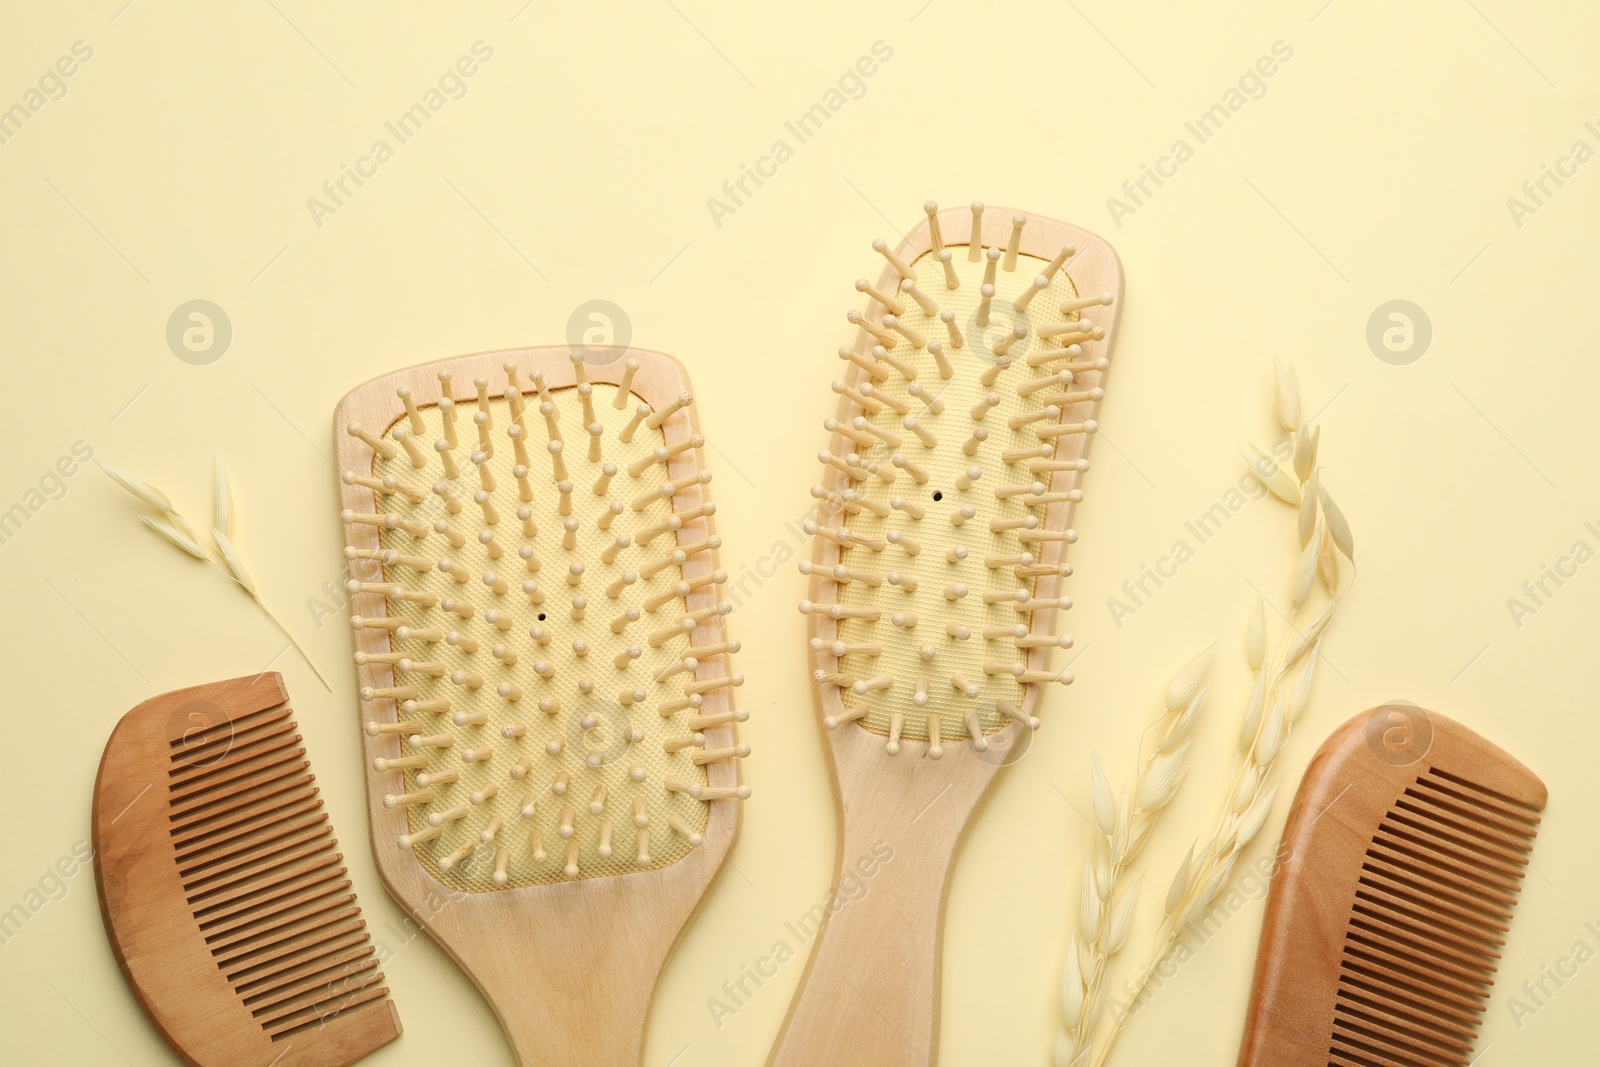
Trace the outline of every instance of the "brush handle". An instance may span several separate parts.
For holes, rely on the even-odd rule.
[[[839,764],[844,811],[839,862],[833,891],[826,899],[822,926],[788,1016],[769,1060],[769,1067],[806,1067],[834,1063],[870,1063],[878,1067],[926,1067],[937,1060],[941,941],[944,904],[954,852],[971,812],[989,782],[989,774],[951,774],[952,764],[972,758],[966,753],[951,752],[938,764],[916,751],[905,751],[888,764],[850,783],[847,763]]]
[[[603,879],[546,888],[545,892],[570,896],[571,900],[543,899],[541,907],[508,908],[505,915],[467,940],[457,940],[452,949],[495,1012],[520,1067],[569,1067],[575,1063],[600,1067],[636,1067],[640,1063],[645,1023],[654,984],[688,912],[666,916],[642,894],[619,892]]]

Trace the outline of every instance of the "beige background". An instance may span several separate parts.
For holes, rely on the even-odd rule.
[[[984,199],[1074,221],[1112,239],[1128,271],[1123,327],[1074,559],[1079,683],[1050,697],[1035,749],[1002,780],[960,855],[947,917],[943,1064],[1043,1064],[1087,824],[1089,748],[1124,776],[1166,676],[1209,640],[1223,642],[1217,693],[1188,785],[1146,856],[1153,902],[1214,804],[1245,685],[1239,636],[1256,587],[1281,606],[1293,553],[1288,509],[1252,503],[1119,629],[1105,605],[1239,477],[1241,441],[1269,442],[1270,357],[1297,363],[1308,410],[1322,409],[1324,475],[1355,526],[1361,577],[1329,639],[1314,704],[1280,765],[1291,787],[1320,738],[1355,711],[1400,696],[1454,715],[1520,756],[1549,782],[1552,802],[1481,1044],[1483,1065],[1590,1063],[1600,964],[1591,964],[1518,1028],[1508,997],[1583,940],[1600,949],[1594,751],[1600,563],[1585,566],[1518,628],[1506,602],[1581,539],[1600,548],[1592,349],[1600,165],[1584,166],[1518,227],[1505,202],[1600,122],[1593,53],[1600,17],[1589,5],[1456,0],[1404,5],[1348,0],[1206,6],[1102,3],[734,6],[679,0],[603,6],[498,0],[458,12],[439,5],[111,2],[9,7],[0,44],[0,108],[18,101],[80,39],[94,54],[0,151],[0,301],[8,391],[0,509],[18,503],[74,441],[161,486],[191,515],[209,511],[212,451],[228,459],[239,504],[238,542],[264,594],[335,683],[330,695],[246,597],[138,527],[132,502],[91,467],[0,548],[10,756],[0,777],[6,841],[0,909],[19,901],[88,831],[89,791],[103,740],[121,712],[152,693],[276,665],[285,673],[368,914],[379,927],[396,915],[365,849],[348,635],[337,618],[318,628],[306,603],[340,574],[329,432],[334,401],[358,382],[400,366],[487,348],[562,341],[573,308],[599,297],[625,308],[636,343],[680,355],[696,381],[731,572],[771,554],[806,506],[853,279],[880,268],[868,242],[918,221],[921,201]],[[761,1063],[801,973],[798,959],[718,1028],[706,1003],[827,890],[834,854],[832,802],[802,663],[801,577],[786,565],[739,614],[754,794],[733,860],[663,975],[647,1037],[650,1067]],[[171,1062],[119,979],[101,931],[89,873],[80,873],[0,951],[0,1021],[9,1060],[43,1063]],[[1225,927],[1131,1025],[1116,1063],[1230,1064],[1236,1052],[1261,908],[1256,902]],[[407,1034],[372,1062],[509,1063],[509,1053],[464,976],[422,938],[386,967]],[[480,39],[494,58],[320,228],[305,204]],[[1279,39],[1294,57],[1119,228],[1106,201],[1153,163]],[[223,358],[203,367],[178,361],[164,336],[173,309],[199,297],[225,308],[235,335]],[[1396,297],[1425,308],[1435,337],[1420,361],[1394,367],[1367,348],[1368,315]],[[784,130],[880,39],[894,54],[808,144]],[[718,228],[705,202],[781,137],[795,156]]]

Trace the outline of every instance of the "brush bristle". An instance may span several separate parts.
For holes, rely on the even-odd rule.
[[[408,831],[398,842],[445,883],[479,892],[660,867],[680,859],[703,840],[710,802],[747,796],[744,787],[711,787],[707,765],[744,756],[749,748],[727,739],[745,712],[731,709],[729,690],[743,681],[729,670],[720,570],[701,487],[708,482],[684,394],[653,411],[618,386],[589,381],[579,360],[573,384],[555,388],[540,371],[506,364],[506,385],[475,381],[477,396],[442,405],[404,396],[407,412],[381,439],[402,445],[390,459],[377,449],[370,474],[346,475],[376,497],[371,514],[344,513],[344,521],[378,528],[378,550],[350,550],[355,627],[386,631],[388,650],[356,660],[386,665],[393,682],[363,690],[375,764],[389,786],[384,803],[408,809]]]
[[[867,311],[846,316],[861,331],[854,346],[840,351],[848,373],[832,387],[841,398],[824,463],[814,557],[800,568],[814,578],[815,599],[800,606],[811,617],[817,683],[841,710],[824,719],[831,728],[852,720],[887,738],[886,751],[898,754],[903,740],[925,742],[936,759],[946,740],[964,737],[981,751],[991,735],[1016,719],[1032,729],[1039,688],[1051,682],[1070,683],[1071,674],[1051,664],[1051,652],[1072,642],[1052,636],[1055,612],[1072,604],[1061,592],[1071,506],[1079,500],[1087,437],[1094,432],[1105,362],[1082,350],[1105,334],[1085,313],[1110,297],[1081,298],[1063,266],[1075,252],[1066,246],[1049,261],[1020,252],[1026,219],[1007,219],[1005,247],[947,247],[937,217],[929,211],[931,248],[907,264],[881,241],[873,246],[890,264],[878,285],[859,280],[855,287],[870,298]]]

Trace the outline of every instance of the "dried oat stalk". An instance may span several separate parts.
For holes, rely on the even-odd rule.
[[[1296,507],[1296,537],[1302,551],[1289,581],[1291,613],[1272,650],[1263,602],[1258,601],[1245,627],[1245,659],[1254,679],[1242,716],[1237,752],[1210,835],[1191,846],[1174,875],[1162,906],[1165,915],[1152,953],[1128,990],[1128,1008],[1138,1003],[1148,983],[1192,922],[1205,915],[1225,891],[1241,854],[1260,833],[1272,811],[1280,787],[1272,771],[1295,726],[1309,705],[1320,646],[1354,577],[1352,533],[1347,520],[1324,487],[1315,461],[1321,435],[1302,421],[1297,381],[1293,368],[1279,362],[1274,373],[1274,415],[1295,444],[1292,468],[1281,467],[1252,445],[1243,457],[1273,496]],[[1169,689],[1155,749],[1145,759],[1130,809],[1126,794],[1119,804],[1096,756],[1091,781],[1096,827],[1095,843],[1085,864],[1077,929],[1068,950],[1061,988],[1062,1021],[1052,1049],[1053,1067],[1103,1067],[1132,1010],[1107,1012],[1105,999],[1112,959],[1125,943],[1135,908],[1135,892],[1122,887],[1123,874],[1189,769],[1183,759],[1209,684],[1211,649],[1187,666]]]
[[[331,693],[331,686],[301,644],[262,600],[256,585],[231,539],[234,511],[233,498],[223,461],[217,455],[215,463],[215,495],[211,536],[218,554],[213,558],[205,549],[193,527],[174,507],[169,497],[163,492],[140,479],[103,463],[99,465],[113,481],[143,503],[155,510],[157,514],[139,516],[141,522],[169,543],[196,559],[217,565],[244,590],[286,637]]]

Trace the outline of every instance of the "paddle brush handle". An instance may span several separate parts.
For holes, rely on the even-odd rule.
[[[848,825],[842,841],[839,873],[832,892],[790,931],[805,937],[822,924],[799,989],[769,1061],[769,1067],[807,1067],[827,1063],[871,1063],[878,1067],[925,1067],[935,1061],[938,1034],[940,947],[944,902],[953,852],[961,827],[940,823],[931,812],[918,822],[909,821],[917,813],[903,809],[887,819]]]

